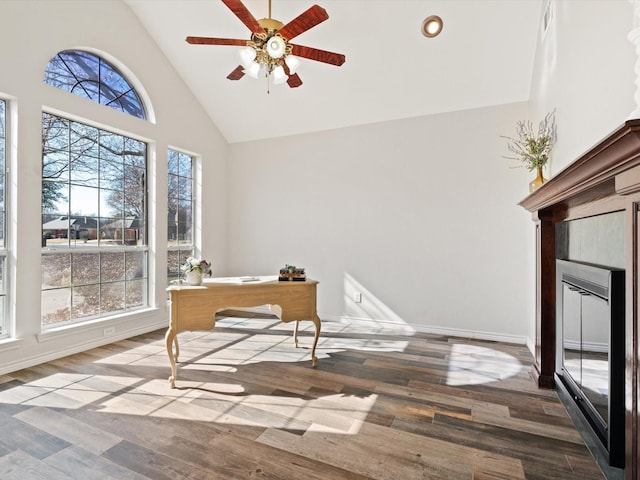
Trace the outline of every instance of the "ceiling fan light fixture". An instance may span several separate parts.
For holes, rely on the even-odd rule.
[[[256,57],[256,50],[250,47],[245,48],[241,49],[239,53],[241,65],[246,69],[248,69],[254,61]]]
[[[301,65],[301,61],[295,56],[291,55],[289,55],[285,57],[285,62],[291,74],[294,74],[298,70]]]
[[[441,32],[443,28],[443,23],[442,18],[436,15],[431,15],[424,20],[422,24],[421,30],[423,35],[428,38],[432,38],[438,36]]]
[[[257,79],[259,74],[260,69],[260,65],[256,62],[252,62],[246,70],[246,74],[252,78]]]
[[[273,82],[275,85],[284,83],[287,79],[288,78],[282,66],[279,65],[274,68],[272,72],[273,78]]]
[[[266,48],[268,55],[272,58],[276,59],[281,58],[285,54],[286,50],[286,43],[282,36],[274,35],[267,40]]]

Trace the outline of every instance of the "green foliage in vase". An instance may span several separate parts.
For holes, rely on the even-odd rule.
[[[509,141],[508,150],[516,156],[505,156],[504,158],[516,160],[520,161],[529,171],[545,167],[548,162],[551,151],[556,141],[555,110],[546,115],[544,119],[539,124],[537,132],[535,131],[531,121],[518,121],[516,129],[516,138],[505,136],[501,136]]]

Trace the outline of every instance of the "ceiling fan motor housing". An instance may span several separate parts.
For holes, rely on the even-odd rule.
[[[279,59],[291,53],[291,47],[288,45],[287,40],[278,34],[278,30],[282,28],[284,24],[278,20],[270,18],[264,18],[257,21],[267,34],[259,33],[252,34],[252,47],[266,52],[268,56],[275,60]]]

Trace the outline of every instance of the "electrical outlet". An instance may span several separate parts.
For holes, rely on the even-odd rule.
[[[361,303],[362,301],[362,294],[359,292],[354,292],[353,297],[353,301],[356,303]]]
[[[107,336],[115,334],[116,330],[116,328],[114,327],[108,327],[104,329],[103,334],[105,336]]]

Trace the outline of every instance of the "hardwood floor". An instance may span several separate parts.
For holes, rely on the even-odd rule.
[[[532,359],[525,346],[368,328],[325,321],[318,351],[319,366],[312,370],[309,352],[311,330],[301,331],[301,348],[295,349],[291,336],[293,326],[262,314],[241,318],[238,312],[227,312],[230,316],[220,316],[214,331],[181,333],[177,388],[170,389],[167,379],[170,373],[162,331],[140,336],[0,377],[0,479],[23,479],[296,479],[404,480],[417,479],[574,479],[587,480],[604,478],[554,392],[537,389],[528,374]]]

